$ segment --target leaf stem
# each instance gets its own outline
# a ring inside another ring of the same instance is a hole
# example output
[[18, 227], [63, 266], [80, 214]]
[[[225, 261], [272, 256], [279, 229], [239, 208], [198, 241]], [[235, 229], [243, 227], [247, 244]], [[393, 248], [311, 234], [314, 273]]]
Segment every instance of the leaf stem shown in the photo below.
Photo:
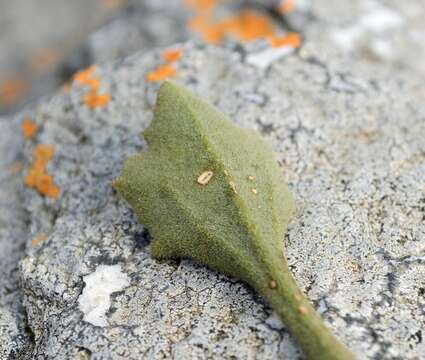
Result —
[[291, 273], [284, 257], [282, 256], [279, 262], [279, 269], [275, 266], [269, 266], [273, 280], [266, 286], [263, 284], [258, 284], [257, 289], [279, 315], [291, 334], [295, 337], [309, 360], [355, 360], [354, 356], [348, 348], [333, 335], [320, 316], [314, 309], [307, 298], [297, 285], [294, 278]]

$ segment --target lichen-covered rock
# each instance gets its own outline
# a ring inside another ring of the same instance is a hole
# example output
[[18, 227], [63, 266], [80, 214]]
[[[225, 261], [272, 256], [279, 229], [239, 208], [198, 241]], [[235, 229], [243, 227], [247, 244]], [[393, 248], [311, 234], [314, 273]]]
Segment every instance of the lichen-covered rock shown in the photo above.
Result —
[[[274, 19], [274, 24], [279, 32], [290, 31], [300, 32], [319, 51], [325, 46], [328, 54], [327, 63], [344, 53], [351, 63], [354, 58], [358, 66], [372, 69], [371, 73], [383, 67], [390, 67], [397, 69], [411, 70], [425, 76], [425, 44], [422, 40], [425, 36], [425, 4], [416, 1], [378, 0], [354, 0], [347, 3], [335, 0], [290, 0], [286, 1], [276, 0], [223, 0], [215, 4], [215, 19], [238, 13], [243, 10], [256, 10]], [[194, 11], [181, 0], [129, 0], [131, 11], [122, 11], [108, 24], [96, 31], [89, 39], [87, 48], [94, 62], [114, 59], [118, 56], [129, 55], [136, 50], [151, 49], [160, 46], [166, 46], [174, 42], [200, 37], [198, 32], [187, 25], [190, 18], [194, 15]]]
[[19, 173], [22, 167], [20, 160], [23, 139], [19, 136], [20, 128], [20, 118], [10, 119], [0, 118], [0, 251], [0, 359], [13, 359], [23, 355], [31, 346], [30, 335], [25, 329], [25, 314], [22, 305], [23, 295], [19, 286], [19, 260], [24, 254], [25, 245], [27, 238], [26, 232], [27, 228], [25, 211], [22, 206], [22, 199], [20, 195], [22, 188], [22, 179]]
[[[290, 266], [296, 278], [330, 326], [362, 359], [418, 359], [425, 351], [423, 337], [425, 296], [424, 212], [425, 198], [423, 181], [425, 174], [425, 107], [420, 100], [424, 90], [415, 79], [403, 74], [373, 78], [351, 73], [348, 67], [327, 66], [318, 53], [307, 51], [278, 61], [265, 71], [244, 63], [245, 54], [224, 49], [187, 44], [177, 68], [176, 80], [215, 105], [242, 127], [258, 130], [275, 149], [297, 203], [297, 213], [290, 225], [286, 243]], [[134, 56], [119, 63], [99, 68], [95, 73], [102, 83], [101, 90], [111, 92], [111, 100], [105, 107], [91, 110], [81, 102], [86, 89], [75, 83], [69, 93], [60, 93], [33, 111], [41, 130], [34, 142], [54, 145], [55, 155], [47, 168], [62, 192], [58, 200], [44, 198], [30, 188], [25, 190], [25, 206], [28, 212], [32, 239], [42, 232], [48, 236], [42, 243], [27, 243], [27, 256], [20, 267], [29, 327], [34, 335], [33, 359], [138, 359], [142, 358], [297, 359], [300, 353], [274, 313], [243, 283], [224, 277], [188, 261], [159, 263], [151, 258], [148, 234], [127, 206], [113, 191], [111, 183], [117, 176], [125, 158], [146, 146], [138, 134], [149, 125], [158, 85], [145, 82], [145, 75], [159, 63], [158, 53]], [[108, 282], [97, 303], [89, 279]], [[33, 145], [27, 144], [25, 161], [30, 162]], [[102, 274], [109, 274], [114, 278], [102, 280]], [[85, 286], [91, 289], [88, 297]]]
[[92, 33], [88, 38], [86, 44], [86, 49], [91, 60], [94, 63], [109, 61], [130, 55], [137, 51], [149, 51], [156, 48], [168, 46], [189, 39], [191, 35], [186, 23], [190, 16], [190, 12], [188, 8], [182, 4], [181, 0], [171, 0], [149, 1], [131, 0], [126, 10], [120, 12], [109, 22]]
[[425, 4], [415, 1], [406, 1], [402, 2], [395, 0], [382, 1], [376, 0], [358, 0], [347, 3], [333, 0], [326, 0], [312, 1], [306, 0], [310, 5], [307, 11], [313, 15], [316, 21], [312, 21], [307, 16], [300, 26], [306, 37], [313, 41], [316, 45], [329, 43], [333, 45], [338, 52], [346, 52], [351, 61], [361, 62], [366, 67], [378, 68], [384, 66], [390, 66], [397, 70], [402, 69], [412, 71], [423, 76], [425, 75], [425, 43], [423, 39], [425, 35], [425, 24], [423, 20], [425, 13]]
[[[142, 0], [86, 1], [46, 0], [41, 9], [37, 1], [19, 0], [12, 1], [2, 0], [1, 5], [0, 21], [3, 35], [0, 45], [0, 84], [4, 85], [13, 79], [18, 98], [8, 104], [0, 99], [0, 112], [8, 111], [17, 105], [39, 98], [68, 80], [73, 71], [93, 63], [109, 61], [130, 55], [136, 51], [147, 51], [190, 39], [203, 38], [194, 28], [188, 25], [196, 12], [185, 0]], [[372, 68], [371, 73], [383, 67], [410, 69], [423, 76], [425, 72], [425, 21], [425, 6], [421, 1], [375, 0], [353, 0], [348, 3], [335, 0], [222, 0], [216, 2], [213, 20], [221, 19], [225, 16], [233, 16], [245, 10], [255, 10], [271, 19], [279, 33], [295, 30], [311, 41], [319, 52], [325, 46], [328, 54], [327, 63], [331, 62], [336, 53], [345, 52], [350, 62], [354, 59], [366, 68]], [[206, 6], [214, 2], [201, 2]]]

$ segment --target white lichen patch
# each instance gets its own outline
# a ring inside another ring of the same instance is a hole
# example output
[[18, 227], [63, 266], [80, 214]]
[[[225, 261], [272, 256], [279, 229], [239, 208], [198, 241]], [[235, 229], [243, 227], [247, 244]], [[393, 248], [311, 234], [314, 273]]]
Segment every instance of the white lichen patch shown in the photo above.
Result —
[[79, 308], [84, 314], [83, 320], [97, 326], [103, 327], [108, 325], [106, 315], [106, 313], [111, 306], [110, 295], [115, 292], [120, 291], [129, 286], [130, 280], [128, 276], [121, 269], [121, 265], [99, 265], [94, 272], [84, 277], [85, 287], [78, 300]]
[[251, 65], [252, 65], [261, 69], [266, 69], [275, 62], [284, 57], [294, 52], [296, 50], [291, 46], [284, 46], [276, 48], [271, 47], [266, 49], [259, 52], [254, 53], [247, 56], [246, 62]]
[[396, 59], [396, 55], [394, 51], [394, 46], [391, 42], [391, 33], [401, 30], [405, 24], [405, 19], [396, 11], [381, 5], [371, 2], [367, 8], [366, 12], [361, 16], [357, 17], [355, 21], [349, 26], [341, 28], [337, 28], [332, 31], [332, 36], [336, 44], [342, 49], [346, 51], [355, 51], [356, 49], [363, 48], [367, 49], [378, 58], [384, 60], [392, 61]]

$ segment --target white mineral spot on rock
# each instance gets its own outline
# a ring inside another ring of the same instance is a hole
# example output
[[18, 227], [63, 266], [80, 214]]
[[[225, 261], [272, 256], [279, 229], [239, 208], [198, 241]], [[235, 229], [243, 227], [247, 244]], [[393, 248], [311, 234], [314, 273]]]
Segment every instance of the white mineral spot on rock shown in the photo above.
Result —
[[78, 300], [79, 304], [79, 308], [84, 314], [84, 321], [88, 322], [94, 325], [103, 327], [107, 325], [106, 313], [111, 305], [110, 299], [110, 295], [115, 292], [122, 290], [130, 284], [130, 279], [121, 269], [121, 265], [99, 265], [94, 272], [84, 277], [85, 287]]
[[372, 41], [369, 47], [370, 51], [377, 57], [380, 59], [384, 60], [393, 61], [396, 59], [397, 55], [395, 52], [395, 50], [391, 45], [389, 41], [386, 41], [381, 39], [377, 39], [377, 40]]
[[387, 7], [373, 3], [363, 15], [354, 23], [343, 28], [337, 28], [332, 31], [332, 36], [334, 40], [340, 47], [346, 51], [353, 51], [363, 44], [369, 44], [369, 49], [377, 56], [385, 60], [392, 60], [394, 56], [390, 43], [376, 37], [392, 30], [400, 29], [404, 25], [405, 21], [401, 15], [395, 11]]
[[271, 65], [274, 62], [290, 54], [294, 51], [294, 48], [290, 46], [286, 46], [284, 47], [272, 48], [268, 48], [260, 52], [258, 52], [248, 55], [246, 62], [251, 65], [255, 66], [261, 69], [265, 69]]
[[363, 36], [363, 29], [358, 26], [352, 26], [342, 29], [335, 30], [332, 34], [334, 41], [343, 49], [347, 51], [353, 50], [357, 45]]
[[359, 22], [360, 26], [366, 29], [376, 33], [380, 33], [384, 32], [388, 30], [397, 28], [403, 25], [404, 21], [402, 17], [395, 11], [383, 6], [378, 6], [373, 10], [361, 17]]

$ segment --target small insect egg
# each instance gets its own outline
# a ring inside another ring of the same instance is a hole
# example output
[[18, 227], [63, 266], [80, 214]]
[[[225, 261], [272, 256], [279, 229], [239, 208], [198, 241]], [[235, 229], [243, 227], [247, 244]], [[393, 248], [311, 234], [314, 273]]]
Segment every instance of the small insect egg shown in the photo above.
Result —
[[235, 183], [232, 181], [231, 182], [230, 180], [229, 185], [234, 193], [237, 194], [237, 191]]
[[277, 282], [275, 280], [271, 280], [269, 283], [269, 287], [272, 289], [276, 289], [277, 287]]
[[211, 171], [205, 171], [198, 177], [197, 182], [201, 185], [207, 185], [209, 181], [210, 181], [213, 176], [213, 172]]
[[304, 306], [302, 305], [301, 304], [298, 308], [299, 313], [303, 315], [306, 315], [308, 313], [308, 309]]
[[252, 181], [256, 179], [252, 176], [250, 175], [249, 174], [248, 179]]
[[257, 194], [258, 193], [257, 189], [253, 188], [252, 190], [251, 188], [252, 193]]

